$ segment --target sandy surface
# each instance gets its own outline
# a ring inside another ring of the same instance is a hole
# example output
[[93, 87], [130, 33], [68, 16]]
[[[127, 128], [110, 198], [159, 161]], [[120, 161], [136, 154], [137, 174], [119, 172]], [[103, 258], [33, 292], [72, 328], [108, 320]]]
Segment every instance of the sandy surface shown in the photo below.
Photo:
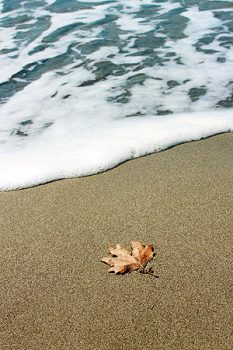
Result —
[[[232, 259], [233, 205], [233, 134], [224, 134], [202, 141], [181, 145], [164, 152], [131, 161], [103, 174], [81, 179], [64, 180], [25, 190], [0, 193], [0, 350], [102, 350], [181, 349], [226, 350], [232, 347], [232, 290], [233, 280], [231, 266]], [[136, 273], [120, 276], [107, 273], [107, 266], [99, 261], [106, 255], [108, 245], [118, 243], [129, 244], [132, 239], [138, 239], [155, 245], [157, 254], [155, 265], [159, 279]]]

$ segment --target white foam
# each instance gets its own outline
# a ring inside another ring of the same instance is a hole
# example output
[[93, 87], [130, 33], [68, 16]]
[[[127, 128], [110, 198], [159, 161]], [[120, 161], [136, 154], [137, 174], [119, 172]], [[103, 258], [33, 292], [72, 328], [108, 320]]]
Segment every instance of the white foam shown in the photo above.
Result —
[[[51, 12], [46, 8], [38, 8], [30, 11], [34, 21], [45, 16], [50, 16], [50, 26], [29, 44], [24, 38], [17, 41], [15, 37], [16, 25], [8, 28], [0, 28], [0, 45], [6, 49], [19, 48], [15, 57], [15, 51], [3, 54], [0, 63], [0, 82], [6, 82], [28, 64], [32, 64], [31, 71], [42, 61], [66, 53], [71, 44], [73, 52], [77, 54], [68, 65], [43, 74], [16, 93], [0, 108], [1, 121], [0, 136], [0, 190], [6, 190], [27, 187], [57, 179], [92, 174], [109, 169], [126, 160], [162, 150], [179, 143], [198, 139], [222, 132], [233, 131], [233, 109], [215, 109], [218, 101], [227, 99], [231, 93], [229, 85], [230, 79], [229, 72], [233, 72], [233, 51], [225, 46], [218, 40], [222, 33], [216, 36], [210, 44], [201, 45], [204, 50], [216, 50], [209, 56], [194, 46], [205, 36], [214, 33], [216, 28], [223, 26], [224, 36], [231, 35], [224, 23], [216, 18], [211, 11], [199, 11], [197, 7], [189, 7], [181, 14], [189, 19], [184, 33], [187, 37], [171, 39], [161, 32], [161, 15], [182, 6], [178, 3], [168, 1], [156, 4], [153, 0], [118, 1], [105, 3], [100, 0], [80, 0], [84, 2], [93, 2], [93, 7], [72, 12], [62, 13]], [[92, 43], [103, 42], [103, 25], [97, 23], [108, 15], [117, 15], [114, 23], [120, 31], [121, 47], [115, 42], [109, 42], [96, 46]], [[35, 50], [46, 37], [62, 27], [82, 22], [83, 25], [62, 36], [43, 50]], [[146, 53], [146, 48], [135, 47], [135, 42], [140, 35], [143, 39], [149, 35], [166, 38], [165, 44]], [[105, 75], [104, 71], [99, 73], [96, 64], [106, 62], [117, 65], [113, 69], [122, 68], [123, 72]], [[138, 15], [143, 5], [157, 5], [157, 11], [150, 20]], [[22, 7], [17, 10], [1, 14], [0, 19], [26, 14]], [[152, 51], [164, 64], [146, 64]], [[204, 90], [202, 95], [192, 101], [190, 97], [190, 90], [199, 88]], [[173, 115], [158, 116], [156, 113], [172, 111]], [[26, 78], [16, 77], [13, 82], [26, 82]], [[82, 50], [86, 43], [92, 44], [91, 50]], [[225, 59], [224, 65], [218, 61], [218, 57]], [[55, 0], [47, 0], [47, 4], [52, 5]]]
[[159, 10], [159, 14], [162, 15], [168, 12], [178, 8], [181, 8], [181, 4], [177, 3], [174, 3], [169, 2], [160, 4], [158, 4], [162, 7]]
[[[30, 54], [47, 36], [64, 26], [79, 23], [90, 23], [105, 18], [104, 8], [103, 8], [94, 10], [86, 10], [68, 13], [53, 13], [49, 28], [46, 30], [30, 44], [26, 44], [15, 41], [15, 33], [14, 28], [0, 28], [0, 44], [2, 40], [2, 48], [7, 49], [17, 47], [20, 49], [17, 53], [19, 56], [15, 57], [16, 53], [5, 55], [0, 62], [0, 83], [8, 80], [12, 76], [21, 70], [27, 65], [45, 59], [55, 57], [66, 52], [69, 45], [73, 42], [85, 42], [92, 39], [93, 35], [97, 38], [100, 30], [94, 28], [86, 33], [82, 32], [83, 35], [77, 39], [77, 31], [73, 33], [65, 35], [55, 42], [53, 42], [51, 46], [44, 50], [31, 55]], [[49, 11], [42, 9], [36, 9], [33, 13], [34, 19], [50, 15]], [[14, 11], [13, 15], [7, 13], [0, 16], [0, 20], [8, 17], [12, 17], [16, 16]], [[24, 13], [21, 9], [15, 12], [17, 13]]]
[[61, 120], [41, 136], [34, 140], [33, 144], [28, 144], [0, 155], [1, 170], [0, 177], [0, 190], [5, 190], [28, 187], [57, 179], [89, 175], [109, 169], [126, 160], [162, 150], [185, 141], [195, 140], [225, 131], [233, 131], [233, 110], [202, 113], [182, 114], [166, 117], [147, 117], [143, 119], [137, 118], [118, 120], [102, 123], [93, 123], [92, 128], [83, 128], [81, 133], [77, 127], [74, 116], [68, 116], [70, 124]]
[[148, 23], [150, 24], [144, 23], [143, 19], [137, 18], [134, 17], [129, 14], [125, 13], [127, 14], [122, 15], [116, 22], [122, 31], [127, 31], [131, 32], [140, 33], [146, 32], [154, 29], [154, 27], [153, 23]]

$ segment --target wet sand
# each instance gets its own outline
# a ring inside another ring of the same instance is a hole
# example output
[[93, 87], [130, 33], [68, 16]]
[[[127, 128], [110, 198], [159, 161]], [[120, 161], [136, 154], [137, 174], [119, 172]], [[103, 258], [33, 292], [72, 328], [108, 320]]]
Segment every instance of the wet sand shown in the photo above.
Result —
[[[59, 181], [25, 190], [0, 193], [0, 350], [142, 350], [147, 349], [168, 350], [191, 349], [230, 350], [233, 342], [232, 329], [232, 294], [233, 278], [232, 274], [233, 212], [233, 133], [214, 136], [206, 140], [181, 145], [160, 153], [127, 162], [108, 172], [85, 178]], [[106, 255], [108, 245], [119, 243], [129, 245], [130, 241], [137, 239], [156, 246], [155, 268], [158, 279], [135, 272], [122, 276], [107, 273], [108, 267], [99, 260]]]

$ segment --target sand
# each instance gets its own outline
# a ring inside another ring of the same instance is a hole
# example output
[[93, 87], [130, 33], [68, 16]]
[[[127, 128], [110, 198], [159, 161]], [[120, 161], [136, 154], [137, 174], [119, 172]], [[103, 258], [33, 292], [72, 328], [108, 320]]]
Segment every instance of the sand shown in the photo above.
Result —
[[[232, 290], [233, 280], [231, 266], [232, 259], [233, 205], [233, 134], [228, 133], [193, 143], [180, 145], [166, 151], [131, 161], [105, 173], [85, 178], [59, 181], [25, 190], [0, 193], [0, 350], [102, 350], [181, 349], [226, 350], [232, 348]], [[99, 260], [106, 255], [108, 244], [122, 243], [128, 245], [134, 238], [156, 246], [155, 269], [159, 279], [137, 273], [120, 276], [107, 273], [108, 267]]]

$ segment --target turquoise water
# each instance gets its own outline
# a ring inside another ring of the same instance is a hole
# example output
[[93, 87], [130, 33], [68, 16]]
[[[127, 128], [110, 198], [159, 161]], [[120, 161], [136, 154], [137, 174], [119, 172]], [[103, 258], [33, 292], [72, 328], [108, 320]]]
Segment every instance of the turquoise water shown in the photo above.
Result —
[[[0, 188], [11, 188], [24, 187], [58, 178], [86, 175], [108, 169], [124, 160], [165, 148], [172, 144], [190, 140], [231, 129], [231, 119], [233, 103], [233, 5], [231, 1], [153, 0], [78, 1], [74, 0], [0, 0], [0, 107], [1, 111], [0, 142], [0, 163], [3, 170]], [[193, 122], [202, 121], [201, 113], [210, 116], [210, 111], [214, 111], [214, 122], [222, 118], [213, 129], [213, 121], [205, 119], [204, 126], [193, 136]], [[173, 127], [179, 114], [187, 115], [187, 123]], [[156, 127], [154, 135], [149, 136], [147, 130]], [[17, 176], [9, 175], [12, 170], [17, 172]], [[224, 120], [225, 112], [228, 125]], [[171, 128], [174, 133], [171, 138]]]

